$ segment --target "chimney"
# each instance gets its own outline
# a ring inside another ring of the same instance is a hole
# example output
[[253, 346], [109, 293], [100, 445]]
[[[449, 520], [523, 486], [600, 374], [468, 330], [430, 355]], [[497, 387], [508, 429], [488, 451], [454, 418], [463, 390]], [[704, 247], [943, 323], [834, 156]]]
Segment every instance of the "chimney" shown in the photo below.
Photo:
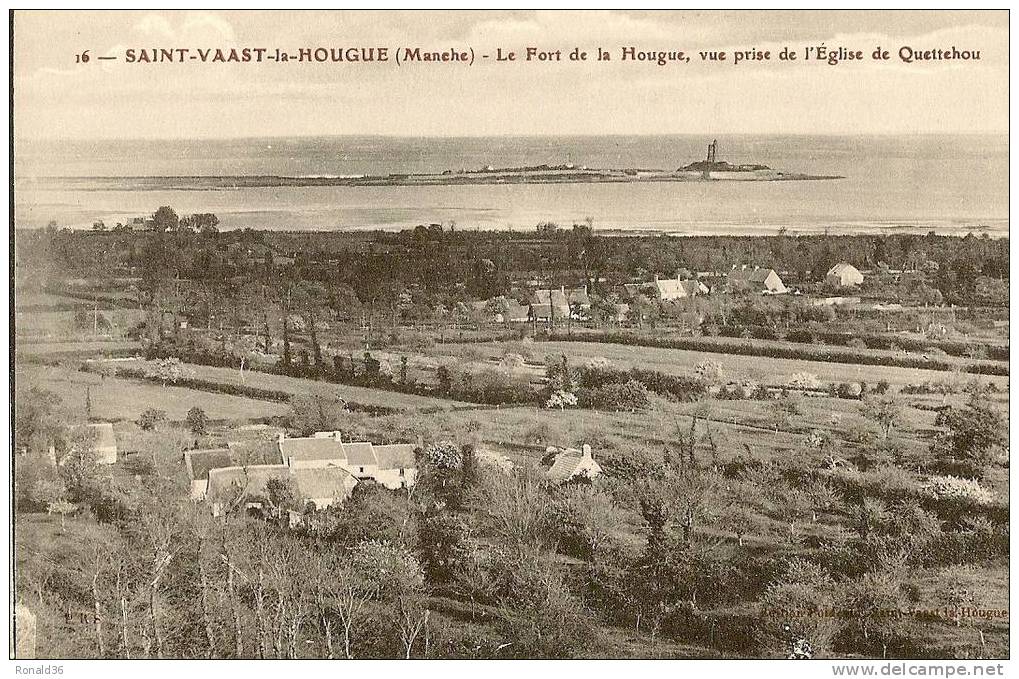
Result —
[[563, 285], [561, 285], [560, 288], [560, 292], [565, 295], [565, 289]]
[[582, 447], [583, 459], [592, 459], [592, 450], [590, 445], [584, 444]]

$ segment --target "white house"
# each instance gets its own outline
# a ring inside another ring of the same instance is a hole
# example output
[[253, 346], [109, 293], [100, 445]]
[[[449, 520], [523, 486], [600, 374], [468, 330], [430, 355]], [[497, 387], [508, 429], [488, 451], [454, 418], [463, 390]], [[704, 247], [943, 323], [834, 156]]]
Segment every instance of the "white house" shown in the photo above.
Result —
[[678, 276], [674, 279], [661, 279], [656, 275], [653, 286], [656, 294], [659, 299], [663, 301], [669, 301], [691, 297], [703, 294], [708, 294], [709, 290], [704, 284], [697, 280], [693, 279], [682, 279]]
[[549, 479], [558, 483], [564, 483], [574, 479], [585, 477], [591, 480], [602, 473], [600, 465], [593, 459], [591, 447], [585, 443], [580, 450], [570, 448], [559, 450], [551, 446], [546, 450], [547, 454], [555, 454], [554, 461], [547, 473]]
[[824, 281], [829, 285], [836, 287], [845, 287], [856, 286], [862, 284], [864, 280], [863, 274], [853, 265], [846, 262], [840, 262], [831, 268], [827, 273]]
[[744, 290], [764, 294], [786, 294], [788, 290], [775, 269], [755, 267], [751, 268], [745, 266], [739, 267], [734, 266], [728, 275], [730, 291]]
[[409, 444], [373, 445], [373, 450], [377, 461], [378, 467], [373, 479], [390, 490], [413, 486], [416, 480], [416, 473], [415, 446]]
[[358, 481], [345, 467], [339, 466], [322, 468], [291, 468], [291, 473], [301, 497], [306, 503], [312, 503], [317, 510], [322, 510], [338, 502], [342, 502], [349, 498]]
[[374, 445], [370, 442], [344, 442], [340, 431], [327, 432], [317, 432], [310, 437], [288, 438], [281, 434], [278, 440], [281, 462], [293, 469], [311, 469], [344, 468], [356, 479], [374, 481], [393, 490], [412, 486], [416, 479], [415, 446], [408, 444]]

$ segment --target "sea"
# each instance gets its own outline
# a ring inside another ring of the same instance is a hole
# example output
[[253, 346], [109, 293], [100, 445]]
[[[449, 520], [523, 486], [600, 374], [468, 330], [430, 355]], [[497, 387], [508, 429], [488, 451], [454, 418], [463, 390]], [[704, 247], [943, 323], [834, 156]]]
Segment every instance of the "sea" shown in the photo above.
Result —
[[717, 158], [737, 164], [756, 162], [784, 172], [843, 176], [835, 180], [758, 182], [726, 181], [428, 186], [340, 186], [156, 190], [135, 186], [130, 177], [272, 175], [305, 177], [378, 175], [566, 163], [594, 168], [674, 169], [703, 157], [711, 138], [700, 135], [423, 138], [351, 136], [193, 140], [15, 141], [14, 223], [17, 228], [39, 228], [54, 220], [61, 227], [88, 228], [98, 220], [110, 227], [168, 204], [180, 214], [215, 212], [223, 229], [326, 230], [398, 230], [431, 223], [454, 224], [456, 229], [533, 229], [538, 222], [551, 221], [566, 226], [591, 218], [596, 229], [635, 232], [763, 235], [785, 230], [789, 233], [973, 233], [1008, 237], [1008, 136], [1002, 135], [827, 136], [719, 136]]

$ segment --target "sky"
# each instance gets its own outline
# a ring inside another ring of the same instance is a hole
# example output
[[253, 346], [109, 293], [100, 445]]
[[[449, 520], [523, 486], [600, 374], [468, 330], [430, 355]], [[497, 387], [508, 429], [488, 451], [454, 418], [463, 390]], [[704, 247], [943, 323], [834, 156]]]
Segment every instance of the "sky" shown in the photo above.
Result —
[[[885, 11], [788, 11], [566, 12], [502, 11], [333, 12], [17, 11], [14, 20], [14, 87], [15, 137], [26, 139], [142, 139], [371, 134], [402, 136], [654, 134], [823, 134], [995, 133], [1008, 131], [1008, 12]], [[372, 47], [475, 50], [475, 64], [340, 63], [310, 64], [127, 64], [127, 49], [278, 47], [293, 52], [302, 47]], [[921, 50], [960, 48], [981, 51], [981, 60], [903, 64], [896, 54], [902, 45]], [[643, 51], [682, 50], [692, 57], [690, 63], [663, 65], [618, 61], [625, 45]], [[803, 60], [803, 48], [821, 45], [864, 51], [864, 61], [835, 64]], [[600, 46], [612, 55], [612, 62], [572, 62], [566, 57], [575, 46], [592, 53]], [[731, 52], [752, 49], [772, 51], [771, 62], [732, 64]], [[562, 63], [523, 62], [526, 47], [562, 51]], [[699, 50], [729, 51], [727, 63], [701, 63]], [[775, 57], [787, 45], [801, 55], [797, 62], [779, 62]], [[521, 53], [516, 62], [494, 62], [496, 49]], [[890, 52], [891, 60], [876, 62], [869, 57], [878, 45]], [[75, 56], [88, 49], [89, 63], [75, 63]]]

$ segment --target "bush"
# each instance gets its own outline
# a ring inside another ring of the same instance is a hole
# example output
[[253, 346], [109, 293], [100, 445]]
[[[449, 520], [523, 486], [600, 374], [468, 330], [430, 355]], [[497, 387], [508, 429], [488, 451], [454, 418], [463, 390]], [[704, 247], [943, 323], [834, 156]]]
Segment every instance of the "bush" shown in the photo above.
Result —
[[639, 381], [632, 379], [624, 383], [610, 384], [592, 389], [582, 389], [579, 396], [579, 403], [584, 407], [601, 408], [616, 410], [631, 411], [642, 410], [648, 407], [650, 400], [648, 389]]
[[993, 492], [985, 488], [974, 480], [952, 476], [931, 476], [924, 488], [924, 494], [936, 500], [948, 500], [966, 504], [985, 505], [992, 504], [996, 498]]
[[610, 385], [622, 384], [632, 381], [639, 382], [648, 391], [683, 401], [690, 401], [698, 399], [707, 393], [708, 385], [699, 379], [685, 376], [672, 375], [650, 370], [632, 369], [628, 371], [608, 367], [604, 367], [588, 364], [570, 372], [579, 387], [588, 391]]
[[150, 408], [142, 412], [137, 422], [138, 426], [144, 430], [154, 430], [161, 423], [166, 421], [167, 418], [166, 411]]
[[698, 378], [710, 385], [718, 384], [722, 379], [724, 374], [723, 366], [719, 362], [711, 360], [706, 360], [697, 364], [694, 371]]
[[863, 392], [863, 387], [858, 383], [853, 382], [849, 383], [840, 383], [837, 387], [836, 394], [839, 398], [850, 399], [859, 399]]
[[790, 387], [800, 389], [817, 389], [821, 388], [821, 383], [816, 375], [812, 373], [803, 372], [799, 372], [790, 376], [787, 385]]
[[197, 435], [206, 433], [208, 419], [203, 409], [197, 406], [193, 406], [188, 412], [186, 418], [186, 422], [192, 432]]
[[558, 409], [563, 410], [569, 407], [575, 407], [578, 403], [577, 397], [572, 393], [559, 390], [552, 393], [545, 404], [545, 408], [550, 409]]

